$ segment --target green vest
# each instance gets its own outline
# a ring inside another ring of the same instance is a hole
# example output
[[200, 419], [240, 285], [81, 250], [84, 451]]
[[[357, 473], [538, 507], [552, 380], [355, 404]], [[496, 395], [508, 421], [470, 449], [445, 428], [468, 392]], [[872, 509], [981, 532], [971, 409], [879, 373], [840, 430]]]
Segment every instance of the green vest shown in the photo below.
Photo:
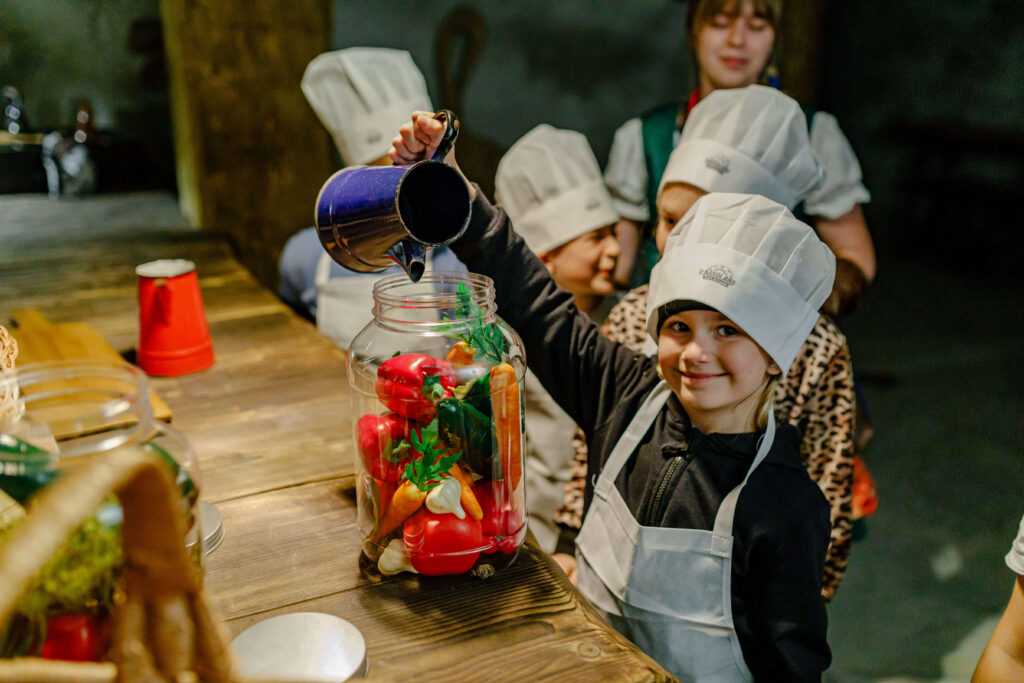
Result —
[[647, 198], [652, 227], [657, 221], [657, 213], [656, 202], [659, 185], [670, 156], [675, 147], [673, 139], [677, 129], [676, 125], [679, 108], [678, 102], [672, 102], [652, 109], [641, 117], [643, 150], [648, 175]]
[[676, 125], [679, 106], [676, 101], [656, 107], [641, 116], [641, 134], [648, 179], [646, 195], [650, 219], [645, 228], [630, 283], [632, 289], [649, 282], [651, 271], [660, 257], [654, 238], [654, 227], [656, 226], [658, 213], [656, 204], [658, 189], [669, 158], [674, 148], [673, 140], [676, 130]]

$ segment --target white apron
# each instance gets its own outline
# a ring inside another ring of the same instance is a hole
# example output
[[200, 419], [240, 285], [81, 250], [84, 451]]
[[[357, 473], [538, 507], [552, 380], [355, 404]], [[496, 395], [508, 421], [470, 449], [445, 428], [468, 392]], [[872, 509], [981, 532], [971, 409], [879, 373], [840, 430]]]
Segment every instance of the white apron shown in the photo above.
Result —
[[745, 663], [733, 623], [731, 602], [732, 528], [737, 499], [751, 473], [767, 456], [775, 436], [775, 419], [772, 414], [754, 460], [743, 481], [724, 498], [715, 519], [714, 531], [640, 526], [613, 483], [671, 394], [669, 386], [663, 381], [652, 390], [616, 446], [597, 481], [593, 499], [577, 540], [578, 589], [604, 613], [609, 622], [668, 670], [688, 683], [737, 683], [754, 681]]
[[330, 272], [332, 260], [327, 252], [323, 252], [318, 262], [315, 277], [315, 283], [317, 291], [317, 305], [316, 320], [318, 330], [343, 349], [349, 349], [354, 338], [373, 318], [373, 284], [390, 274], [368, 274], [354, 273], [341, 277], [330, 279]]

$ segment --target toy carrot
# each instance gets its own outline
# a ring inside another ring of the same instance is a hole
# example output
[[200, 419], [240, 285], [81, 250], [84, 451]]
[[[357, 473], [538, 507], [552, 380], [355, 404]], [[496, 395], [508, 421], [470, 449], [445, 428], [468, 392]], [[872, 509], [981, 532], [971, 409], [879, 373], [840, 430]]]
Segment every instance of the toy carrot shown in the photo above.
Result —
[[449, 452], [438, 436], [438, 421], [435, 417], [428, 425], [411, 431], [409, 436], [413, 452], [419, 455], [408, 463], [402, 476], [403, 481], [396, 490], [379, 523], [373, 538], [377, 543], [387, 536], [422, 506], [429, 492], [440, 483], [444, 476], [461, 456], [461, 452]]
[[491, 377], [490, 385], [493, 417], [497, 442], [504, 474], [509, 479], [509, 490], [517, 490], [522, 474], [521, 433], [520, 429], [521, 419], [521, 409], [520, 392], [514, 369], [509, 363], [502, 363], [493, 367], [490, 372]]
[[428, 492], [417, 487], [413, 482], [406, 480], [396, 489], [390, 503], [380, 521], [373, 540], [379, 542], [393, 531], [422, 506]]
[[483, 516], [483, 510], [472, 489], [473, 481], [456, 463], [452, 465], [448, 472], [455, 479], [460, 483], [461, 489], [460, 500], [465, 511], [475, 520], [482, 520]]
[[465, 341], [459, 341], [451, 347], [447, 355], [447, 359], [453, 366], [465, 366], [470, 365], [475, 361], [476, 350]]

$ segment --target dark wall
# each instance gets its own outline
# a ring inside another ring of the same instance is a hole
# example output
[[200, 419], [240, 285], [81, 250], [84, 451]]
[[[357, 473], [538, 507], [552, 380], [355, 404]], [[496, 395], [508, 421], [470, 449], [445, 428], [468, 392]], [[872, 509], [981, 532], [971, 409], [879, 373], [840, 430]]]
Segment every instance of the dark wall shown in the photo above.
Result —
[[159, 19], [159, 0], [6, 0], [0, 7], [0, 84], [12, 84], [21, 90], [33, 127], [65, 127], [73, 123], [75, 102], [80, 97], [91, 98], [97, 125], [106, 128], [123, 128], [128, 123], [136, 124], [132, 114], [144, 107], [149, 93], [145, 83], [146, 55], [132, 49], [132, 27], [139, 19]]
[[[1014, 0], [907, 0], [885, 4], [884, 13], [871, 2], [827, 2], [820, 106], [836, 114], [859, 155], [874, 199], [868, 210], [869, 223], [884, 254], [912, 249], [935, 222], [957, 223], [983, 232], [991, 247], [1015, 247], [1017, 242], [983, 227], [1004, 220], [1015, 187], [1024, 186], [1022, 131], [1024, 127], [1024, 5]], [[630, 116], [687, 92], [694, 81], [681, 28], [686, 4], [669, 0], [600, 3], [589, 0], [479, 0], [467, 3], [484, 18], [487, 33], [478, 62], [467, 80], [460, 112], [469, 130], [489, 140], [499, 152], [540, 121], [586, 133], [602, 163], [616, 127]], [[161, 140], [166, 151], [171, 136], [167, 97], [159, 42], [159, 0], [8, 0], [0, 4], [0, 84], [16, 84], [23, 93], [32, 125], [41, 128], [71, 126], [76, 98], [91, 98], [98, 127]], [[424, 72], [435, 104], [442, 96], [435, 55], [438, 28], [459, 0], [414, 3], [410, 0], [333, 0], [332, 48], [374, 44], [409, 49]]]
[[[956, 237], [958, 230], [985, 231], [976, 256], [1018, 246], [1016, 235], [984, 228], [1003, 219], [1015, 186], [1024, 186], [1024, 142], [1024, 5], [1010, 0], [905, 0], [880, 7], [870, 2], [827, 2], [818, 106], [835, 114], [860, 157], [873, 200], [866, 212], [884, 259], [926, 249], [962, 256]], [[481, 0], [467, 3], [484, 17], [489, 35], [477, 67], [468, 82], [462, 114], [470, 129], [506, 147], [540, 121], [586, 133], [600, 160], [605, 161], [614, 128], [630, 116], [686, 92], [694, 81], [681, 28], [686, 4], [672, 1], [598, 3], [582, 0], [557, 2]], [[332, 46], [379, 45], [408, 49], [426, 75], [435, 104], [440, 95], [434, 48], [438, 26], [458, 0], [421, 4], [392, 0], [370, 3], [336, 0]]]
[[378, 46], [408, 49], [425, 75], [436, 107], [441, 96], [434, 52], [436, 31], [447, 13], [460, 4], [469, 5], [483, 16], [488, 34], [478, 64], [467, 83], [463, 116], [468, 128], [485, 134], [505, 148], [535, 125], [542, 122], [586, 133], [600, 160], [604, 162], [615, 128], [627, 119], [657, 104], [682, 96], [693, 83], [683, 32], [685, 4], [668, 0], [633, 2], [595, 2], [591, 0], [482, 0], [466, 3], [450, 0], [420, 3], [398, 0], [363, 2], [335, 0], [333, 47]]
[[0, 84], [17, 86], [23, 97], [29, 124], [32, 130], [73, 128], [78, 100], [86, 97], [92, 105], [95, 126], [109, 134], [95, 155], [101, 162], [100, 183], [110, 189], [129, 189], [133, 183], [173, 187], [174, 181], [170, 115], [159, 0], [5, 0], [0, 3]]
[[[822, 106], [836, 113], [859, 154], [874, 200], [867, 211], [879, 247], [897, 257], [920, 251], [964, 261], [988, 263], [1023, 246], [1013, 204], [1024, 182], [1024, 4], [1009, 0], [944, 1], [908, 0], [885, 4], [884, 11], [869, 2], [828, 2]], [[965, 249], [978, 258], [965, 259]]]

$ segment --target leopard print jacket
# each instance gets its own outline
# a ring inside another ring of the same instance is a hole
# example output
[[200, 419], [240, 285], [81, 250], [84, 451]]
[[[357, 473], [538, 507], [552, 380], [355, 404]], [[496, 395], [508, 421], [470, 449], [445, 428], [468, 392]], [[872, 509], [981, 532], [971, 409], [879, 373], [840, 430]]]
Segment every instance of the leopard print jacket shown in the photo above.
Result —
[[[822, 595], [827, 601], [833, 598], [845, 573], [852, 541], [852, 514], [851, 501], [853, 477], [854, 437], [856, 410], [851, 359], [845, 336], [829, 318], [820, 316], [784, 381], [777, 384], [775, 406], [777, 419], [789, 422], [802, 431], [801, 454], [811, 478], [817, 482], [830, 505], [832, 529], [823, 578]], [[601, 329], [607, 337], [639, 352], [646, 341], [646, 300], [648, 289], [646, 285], [629, 292], [613, 309]], [[556, 522], [577, 531], [581, 525], [587, 462], [586, 439], [578, 428], [573, 440], [575, 451], [572, 480], [566, 487], [566, 500], [556, 516]]]

